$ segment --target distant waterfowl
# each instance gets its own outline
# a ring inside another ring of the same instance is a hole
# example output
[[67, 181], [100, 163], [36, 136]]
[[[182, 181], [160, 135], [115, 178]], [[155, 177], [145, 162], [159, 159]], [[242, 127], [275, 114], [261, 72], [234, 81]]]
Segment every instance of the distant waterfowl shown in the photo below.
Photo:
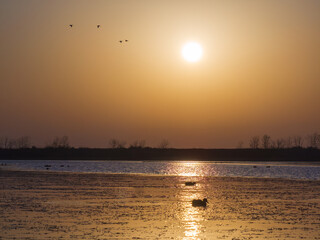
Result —
[[68, 25], [72, 28], [73, 26], [73, 24]]
[[128, 40], [125, 40], [125, 42], [128, 42]]
[[197, 183], [195, 182], [185, 182], [185, 185], [188, 186], [193, 186]]
[[46, 169], [47, 168], [51, 167], [51, 165], [45, 165]]
[[97, 28], [100, 28], [100, 25], [97, 25]]
[[124, 41], [121, 40], [118, 42], [122, 43]]
[[257, 166], [253, 166], [253, 168], [257, 168]]
[[208, 200], [207, 202], [207, 198], [202, 199], [204, 200], [196, 199], [198, 200], [193, 200], [192, 202], [192, 206], [195, 207], [206, 207]]
[[60, 165], [60, 167], [64, 167], [64, 165]]
[[266, 168], [270, 168], [270, 166], [266, 166]]

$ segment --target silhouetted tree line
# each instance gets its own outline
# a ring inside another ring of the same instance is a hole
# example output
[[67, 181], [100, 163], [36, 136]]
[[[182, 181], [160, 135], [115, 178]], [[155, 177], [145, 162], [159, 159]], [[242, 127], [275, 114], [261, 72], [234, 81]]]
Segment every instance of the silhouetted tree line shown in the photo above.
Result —
[[[113, 149], [117, 149], [126, 148], [127, 144], [126, 141], [120, 140], [115, 138], [111, 138], [109, 142], [109, 146]], [[128, 148], [134, 148], [141, 149], [150, 147], [148, 145], [147, 147], [146, 140], [142, 139], [141, 139], [140, 140], [136, 140], [132, 142], [132, 143], [128, 145]], [[168, 148], [170, 144], [168, 140], [166, 139], [162, 139], [157, 147], [157, 148], [164, 149]]]
[[[6, 137], [0, 137], [0, 149], [15, 149], [32, 148], [30, 147], [35, 148], [35, 146], [31, 146], [31, 144], [30, 137], [26, 136], [21, 137], [17, 138], [11, 138], [4, 136]], [[133, 141], [132, 143], [127, 145], [127, 142], [123, 140], [120, 140], [116, 138], [111, 138], [109, 141], [109, 147], [113, 149], [126, 149], [124, 148], [137, 149], [150, 148], [147, 144], [146, 140], [142, 139]], [[45, 144], [45, 148], [71, 148], [70, 142], [68, 136], [57, 136], [52, 139], [52, 140]], [[168, 148], [170, 144], [168, 140], [166, 139], [162, 139], [157, 147], [157, 148], [164, 149]]]
[[249, 147], [253, 149], [277, 149], [302, 148], [304, 147], [320, 149], [320, 135], [316, 132], [304, 137], [297, 135], [286, 138], [282, 138], [272, 139], [271, 136], [270, 136], [266, 134], [261, 137], [259, 136], [252, 136], [249, 141]]
[[[51, 140], [44, 148], [31, 147], [29, 136], [12, 139], [5, 137], [0, 138], [0, 159], [18, 159], [45, 160], [43, 159], [62, 160], [201, 160], [218, 161], [222, 160], [227, 161], [303, 161], [319, 161], [320, 157], [320, 138], [319, 134], [315, 133], [304, 138], [297, 136], [284, 139], [281, 138], [273, 140], [269, 135], [255, 136], [250, 139], [250, 148], [241, 149], [244, 142], [240, 142], [237, 149], [183, 149], [169, 148], [169, 141], [164, 138], [156, 148], [148, 147], [145, 140], [136, 140], [129, 144], [124, 141], [115, 138], [109, 139], [109, 148], [71, 148], [68, 136], [56, 137]], [[305, 144], [308, 148], [302, 147], [305, 139]]]
[[[254, 149], [279, 149], [302, 148], [306, 147], [311, 148], [320, 149], [320, 134], [315, 132], [304, 137], [299, 135], [291, 136], [286, 138], [282, 138], [272, 139], [271, 135], [265, 134], [262, 136], [252, 136], [249, 141], [249, 148]], [[0, 137], [0, 149], [23, 149], [27, 148], [36, 147], [31, 145], [30, 137], [26, 136], [15, 138], [11, 138], [4, 136], [6, 137]], [[140, 149], [151, 148], [144, 139], [136, 140], [129, 144], [128, 145], [126, 141], [115, 138], [110, 138], [108, 146], [112, 149]], [[68, 136], [63, 136], [59, 137], [54, 137], [51, 141], [46, 144], [45, 148], [71, 148], [70, 142]], [[154, 148], [163, 149], [167, 149], [171, 146], [167, 139], [162, 139], [158, 145]], [[244, 144], [241, 140], [235, 148], [242, 149]]]
[[10, 138], [6, 136], [0, 138], [0, 148], [3, 149], [17, 149], [30, 148], [30, 137], [26, 136], [21, 137], [17, 138]]
[[69, 137], [67, 136], [63, 136], [61, 137], [55, 137], [48, 145], [47, 143], [47, 147], [56, 148], [70, 148]]
[[[21, 137], [17, 138], [10, 138], [6, 136], [4, 137], [0, 137], [0, 149], [20, 149], [31, 148], [31, 147], [35, 148], [35, 146], [31, 146], [31, 144], [30, 137], [26, 136]], [[64, 136], [60, 137], [56, 137], [50, 142], [46, 144], [47, 149], [48, 148], [70, 148], [69, 137], [67, 136]]]

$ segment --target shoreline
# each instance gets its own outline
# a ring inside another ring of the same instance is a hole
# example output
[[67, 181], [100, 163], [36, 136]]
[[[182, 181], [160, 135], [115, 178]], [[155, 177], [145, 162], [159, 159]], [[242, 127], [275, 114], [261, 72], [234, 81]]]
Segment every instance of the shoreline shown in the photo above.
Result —
[[59, 162], [59, 161], [82, 162], [126, 162], [130, 163], [134, 162], [136, 163], [153, 162], [157, 162], [186, 163], [193, 163], [197, 164], [200, 163], [221, 164], [244, 165], [253, 165], [262, 166], [266, 165], [277, 166], [300, 166], [320, 167], [320, 161], [284, 161], [286, 160], [280, 161], [272, 161], [252, 160], [248, 161], [244, 160], [236, 160], [232, 161], [228, 160], [172, 160], [168, 159], [158, 160], [118, 160], [114, 159], [104, 160], [103, 159], [97, 160], [93, 159], [89, 160], [85, 159], [0, 159], [0, 163], [2, 161], [55, 161]]
[[17, 159], [28, 160], [102, 160], [109, 161], [113, 160], [140, 161], [161, 161], [165, 160], [184, 161], [228, 161], [232, 162], [241, 161], [253, 162], [258, 160], [268, 162], [285, 162], [289, 161], [298, 162], [304, 162], [304, 161], [320, 163], [320, 149], [310, 148], [269, 149], [180, 149], [170, 148], [166, 149], [152, 148], [125, 148], [113, 149], [103, 148], [99, 149], [91, 148], [26, 148], [24, 149], [0, 149], [0, 159], [17, 160]]

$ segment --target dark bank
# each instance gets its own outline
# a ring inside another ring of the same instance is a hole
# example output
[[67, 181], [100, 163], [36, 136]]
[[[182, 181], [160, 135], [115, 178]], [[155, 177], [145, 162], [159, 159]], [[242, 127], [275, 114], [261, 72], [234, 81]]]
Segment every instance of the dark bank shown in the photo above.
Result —
[[0, 149], [0, 159], [13, 160], [68, 160], [151, 160], [182, 160], [205, 161], [305, 161], [320, 162], [320, 150], [312, 148], [269, 149], [182, 149], [136, 148], [123, 148], [118, 149], [102, 148], [28, 148], [24, 149]]

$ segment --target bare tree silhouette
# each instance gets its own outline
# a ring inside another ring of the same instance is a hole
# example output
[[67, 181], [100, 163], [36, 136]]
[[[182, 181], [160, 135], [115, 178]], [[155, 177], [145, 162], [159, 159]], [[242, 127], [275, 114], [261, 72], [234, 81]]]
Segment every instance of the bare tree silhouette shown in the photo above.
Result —
[[269, 135], [265, 134], [264, 136], [263, 134], [262, 141], [262, 147], [265, 149], [269, 149], [271, 146], [271, 137]]
[[46, 147], [59, 148], [70, 148], [69, 137], [67, 136], [64, 136], [60, 137], [55, 137], [51, 143], [47, 145], [49, 146]]
[[320, 144], [320, 134], [319, 134], [316, 132], [314, 132], [314, 133], [307, 136], [308, 147], [315, 148], [319, 148]]
[[5, 147], [5, 137], [1, 137], [0, 140], [0, 149], [4, 149]]
[[293, 137], [293, 147], [299, 148], [303, 147], [303, 142], [304, 142], [302, 137], [298, 135], [297, 135]]
[[109, 140], [109, 144], [111, 148], [117, 148], [118, 140], [114, 138], [113, 138]]
[[285, 146], [285, 140], [281, 138], [278, 138], [274, 143], [274, 147], [278, 149], [283, 149]]
[[23, 136], [16, 139], [16, 147], [20, 149], [23, 148], [30, 148], [30, 137], [26, 136]]
[[289, 136], [286, 140], [285, 145], [286, 148], [292, 148], [293, 144], [293, 138]]
[[250, 139], [249, 144], [250, 148], [254, 149], [258, 149], [259, 147], [260, 141], [260, 137], [258, 136], [254, 136]]
[[5, 149], [9, 149], [13, 147], [13, 141], [6, 136], [4, 138], [3, 144], [4, 142], [4, 147]]
[[109, 144], [111, 148], [125, 148], [126, 144], [126, 142], [124, 141], [119, 140], [115, 138], [111, 138], [113, 139], [110, 139]]
[[159, 145], [159, 148], [163, 149], [167, 149], [169, 146], [169, 141], [167, 139], [163, 139], [163, 141], [162, 139]]
[[146, 146], [146, 140], [135, 140], [130, 146], [130, 148], [145, 148]]
[[9, 137], [5, 136], [1, 138], [0, 141], [0, 148], [7, 149], [11, 149], [16, 148], [16, 140], [14, 139], [10, 139]]

